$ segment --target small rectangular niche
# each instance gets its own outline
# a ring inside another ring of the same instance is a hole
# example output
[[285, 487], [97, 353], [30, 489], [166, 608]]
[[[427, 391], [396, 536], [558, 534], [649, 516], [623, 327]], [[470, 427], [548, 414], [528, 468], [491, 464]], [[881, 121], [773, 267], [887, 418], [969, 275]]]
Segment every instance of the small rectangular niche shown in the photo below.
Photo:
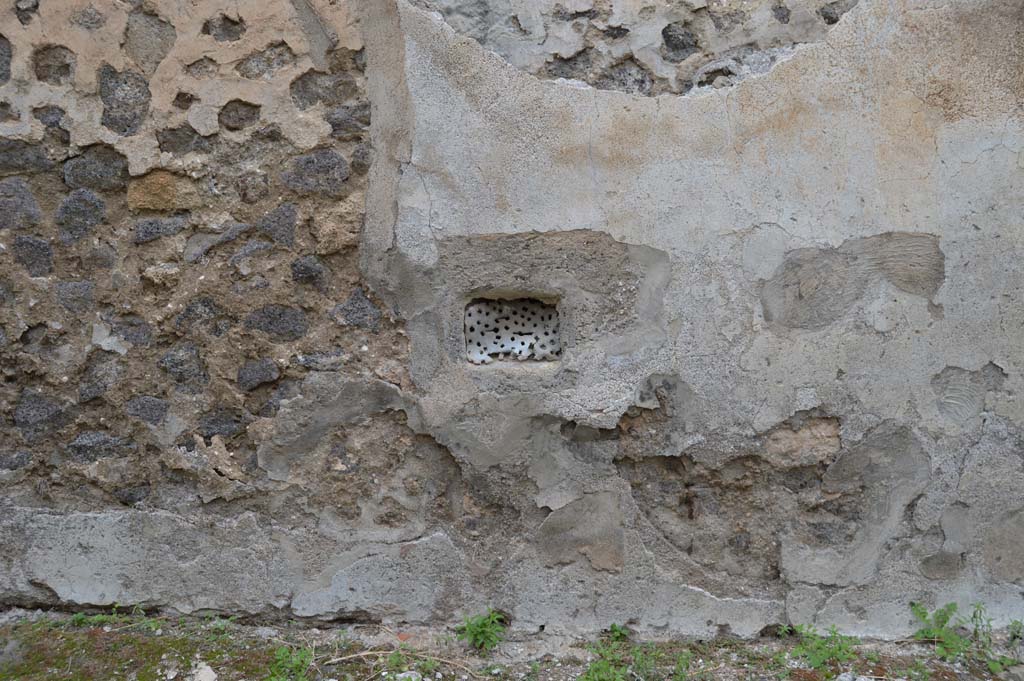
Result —
[[468, 361], [474, 364], [488, 364], [495, 361], [557, 361], [561, 353], [558, 311], [555, 304], [527, 298], [514, 299], [477, 299], [469, 303], [465, 309], [464, 328]]

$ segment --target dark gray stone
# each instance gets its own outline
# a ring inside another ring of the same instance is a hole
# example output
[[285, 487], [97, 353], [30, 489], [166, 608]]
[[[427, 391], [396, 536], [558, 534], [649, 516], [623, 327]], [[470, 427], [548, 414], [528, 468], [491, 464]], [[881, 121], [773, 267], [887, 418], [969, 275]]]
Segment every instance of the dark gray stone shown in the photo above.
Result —
[[171, 236], [181, 232], [189, 222], [185, 216], [175, 216], [167, 218], [149, 218], [137, 221], [134, 226], [133, 243], [138, 244], [147, 243], [166, 236]]
[[152, 338], [152, 329], [148, 323], [143, 318], [132, 315], [126, 315], [109, 320], [113, 333], [119, 338], [136, 346], [143, 347], [148, 346]]
[[18, 235], [15, 239], [12, 249], [15, 262], [23, 266], [31, 277], [36, 277], [46, 276], [53, 271], [53, 251], [48, 241], [32, 236]]
[[100, 191], [120, 190], [126, 188], [129, 178], [127, 158], [111, 146], [103, 144], [97, 144], [85, 148], [80, 155], [70, 159], [64, 165], [64, 181], [70, 188], [84, 188]]
[[232, 131], [240, 130], [255, 124], [259, 119], [261, 108], [259, 105], [254, 104], [238, 99], [234, 99], [226, 103], [221, 109], [218, 115], [218, 121], [221, 126]]
[[172, 48], [176, 39], [176, 30], [170, 23], [151, 13], [140, 11], [133, 11], [128, 18], [123, 45], [128, 55], [147, 76], [153, 73]]
[[137, 72], [127, 70], [120, 72], [108, 64], [104, 64], [98, 71], [98, 79], [101, 99], [104, 107], [101, 119], [102, 125], [120, 135], [129, 136], [136, 134], [149, 111], [151, 95], [146, 78]]
[[108, 458], [127, 455], [135, 450], [136, 445], [128, 438], [113, 436], [103, 431], [84, 431], [68, 444], [65, 448], [71, 461], [78, 463], [91, 463], [103, 458]]
[[203, 35], [210, 35], [216, 42], [232, 42], [240, 39], [247, 29], [244, 19], [240, 17], [236, 20], [222, 14], [218, 16], [207, 20], [203, 24], [201, 31]]
[[282, 41], [274, 43], [259, 51], [251, 54], [244, 59], [236, 67], [236, 72], [245, 78], [252, 79], [262, 78], [269, 79], [279, 70], [295, 62], [295, 55], [287, 43]]
[[63, 281], [56, 284], [56, 293], [59, 304], [70, 312], [81, 313], [88, 311], [94, 307], [94, 284], [89, 281]]
[[4, 451], [0, 452], [0, 470], [15, 470], [23, 468], [29, 465], [32, 461], [32, 456], [31, 452], [20, 450], [14, 451]]
[[56, 128], [60, 127], [66, 112], [62, 108], [52, 105], [33, 108], [32, 113], [35, 118], [48, 128]]
[[180, 331], [202, 330], [216, 337], [222, 336], [233, 326], [234, 320], [228, 315], [210, 298], [206, 296], [201, 296], [190, 301], [183, 311], [177, 315], [174, 321], [175, 328]]
[[175, 345], [162, 356], [158, 363], [159, 367], [170, 375], [181, 392], [198, 393], [209, 381], [209, 376], [198, 348], [192, 343], [185, 340]]
[[20, 119], [20, 115], [17, 110], [13, 108], [11, 104], [7, 102], [0, 102], [0, 122], [16, 121]]
[[195, 102], [200, 100], [196, 96], [188, 92], [181, 91], [177, 93], [172, 103], [177, 108], [183, 110], [188, 110]]
[[100, 351], [93, 353], [84, 372], [79, 387], [79, 402], [84, 403], [102, 396], [120, 381], [124, 374], [124, 367], [115, 354]]
[[97, 225], [102, 223], [105, 218], [105, 202], [97, 195], [89, 189], [75, 189], [61, 202], [55, 217], [56, 224], [60, 227], [59, 236], [62, 243], [69, 244], [78, 241], [84, 237]]
[[381, 311], [366, 295], [362, 288], [356, 288], [345, 302], [336, 306], [331, 310], [330, 315], [339, 325], [354, 326], [375, 332], [379, 330], [382, 317]]
[[372, 159], [372, 145], [365, 143], [358, 145], [352, 153], [351, 158], [351, 167], [352, 171], [359, 175], [367, 173], [370, 167]]
[[280, 372], [275, 362], [267, 357], [259, 360], [249, 360], [238, 369], [236, 381], [241, 389], [248, 392], [263, 384], [275, 381], [280, 377]]
[[157, 132], [158, 145], [161, 151], [175, 154], [198, 153], [207, 153], [211, 151], [217, 139], [217, 135], [201, 136], [189, 123], [185, 122], [180, 127], [162, 130]]
[[148, 497], [151, 491], [150, 485], [146, 484], [137, 485], [118, 488], [113, 491], [113, 496], [121, 503], [128, 506], [140, 503]]
[[349, 164], [339, 153], [331, 149], [319, 148], [310, 153], [294, 158], [291, 169], [282, 173], [281, 179], [288, 188], [302, 195], [319, 194], [335, 197], [341, 195], [344, 189], [344, 184], [350, 174]]
[[37, 225], [42, 220], [42, 214], [39, 206], [28, 184], [24, 179], [17, 177], [0, 180], [0, 230], [7, 229], [23, 229]]
[[290, 94], [293, 101], [300, 110], [304, 110], [321, 103], [330, 108], [340, 107], [359, 94], [357, 83], [351, 75], [345, 72], [335, 73], [326, 73], [313, 70], [309, 70], [294, 80], [290, 86]]
[[0, 138], [0, 176], [16, 174], [26, 174], [42, 172], [52, 169], [55, 163], [47, 157], [44, 146], [38, 144], [30, 143], [20, 140], [4, 138]]
[[298, 211], [296, 205], [292, 203], [285, 203], [266, 214], [256, 222], [256, 226], [259, 231], [268, 236], [276, 243], [289, 247], [294, 246], [296, 224]]
[[54, 85], [60, 85], [73, 82], [76, 59], [75, 54], [67, 48], [61, 45], [48, 45], [37, 48], [34, 52], [32, 58], [34, 74], [38, 80]]
[[0, 86], [6, 83], [10, 80], [11, 72], [11, 63], [13, 51], [12, 46], [8, 39], [4, 36], [0, 34]]
[[134, 397], [127, 402], [125, 406], [125, 413], [129, 416], [135, 418], [152, 425], [159, 425], [164, 419], [169, 409], [169, 404], [167, 401], [154, 396], [141, 395]]
[[313, 286], [322, 291], [326, 290], [329, 282], [330, 274], [329, 270], [316, 255], [307, 255], [292, 262], [290, 267], [293, 281], [301, 284], [305, 284]]
[[308, 332], [309, 324], [305, 314], [301, 309], [277, 304], [268, 304], [250, 313], [246, 318], [244, 323], [247, 329], [260, 331], [277, 340], [286, 341], [294, 341], [304, 336]]
[[344, 366], [345, 360], [345, 355], [342, 349], [336, 347], [329, 351], [325, 351], [306, 354], [297, 354], [294, 358], [295, 363], [304, 368], [316, 371], [338, 371]]
[[780, 3], [771, 7], [772, 14], [777, 21], [782, 24], [788, 24], [790, 19], [791, 13], [790, 9], [784, 4]]
[[19, 21], [23, 25], [27, 25], [31, 22], [33, 18], [38, 12], [39, 4], [39, 0], [15, 0], [14, 5], [15, 14]]
[[233, 241], [253, 227], [249, 224], [241, 223], [229, 223], [221, 233], [205, 233], [193, 234], [186, 243], [184, 251], [184, 258], [187, 263], [194, 263], [200, 261], [210, 250], [219, 245]]
[[358, 104], [339, 107], [331, 110], [324, 117], [327, 123], [331, 125], [331, 136], [341, 140], [349, 140], [357, 138], [367, 129], [370, 123], [370, 106], [368, 102], [363, 102]]
[[249, 419], [241, 409], [226, 407], [217, 407], [205, 413], [200, 417], [197, 432], [205, 438], [210, 438], [216, 435], [226, 438], [230, 438], [243, 432]]
[[666, 25], [661, 32], [665, 47], [664, 54], [666, 60], [675, 63], [681, 62], [688, 57], [701, 51], [697, 35], [683, 22], [675, 22]]
[[43, 395], [33, 390], [23, 389], [14, 412], [14, 421], [16, 426], [26, 440], [30, 442], [36, 441], [61, 428], [70, 421], [70, 415], [65, 405], [57, 400]]

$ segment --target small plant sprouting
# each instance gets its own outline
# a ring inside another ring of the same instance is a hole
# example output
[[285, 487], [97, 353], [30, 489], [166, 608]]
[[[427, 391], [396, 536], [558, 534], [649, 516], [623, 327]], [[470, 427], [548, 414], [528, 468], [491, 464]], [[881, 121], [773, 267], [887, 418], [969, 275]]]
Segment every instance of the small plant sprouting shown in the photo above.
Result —
[[311, 650], [306, 648], [292, 648], [281, 646], [275, 650], [274, 659], [271, 665], [266, 681], [308, 681], [307, 672], [313, 661], [313, 654]]
[[857, 657], [853, 647], [861, 642], [857, 638], [840, 634], [835, 626], [830, 627], [826, 636], [818, 633], [816, 629], [809, 625], [796, 625], [796, 632], [800, 638], [800, 642], [793, 648], [793, 655], [803, 658], [812, 669], [819, 670], [830, 668], [853, 660]]
[[921, 604], [911, 603], [912, 614], [923, 626], [913, 635], [917, 640], [934, 643], [936, 655], [946, 662], [952, 662], [958, 659], [970, 659], [985, 665], [992, 674], [999, 674], [1016, 661], [1012, 658], [995, 654], [993, 648], [992, 618], [987, 617], [984, 605], [980, 603], [973, 604], [970, 618], [955, 617], [957, 610], [956, 603], [949, 603], [930, 614]]
[[609, 638], [613, 641], [627, 641], [630, 637], [630, 631], [626, 626], [614, 623], [609, 626]]
[[1024, 642], [1024, 623], [1020, 620], [1012, 620], [1008, 627], [1009, 643], [1018, 645]]
[[465, 618], [463, 623], [456, 628], [457, 638], [465, 641], [478, 650], [489, 651], [493, 649], [501, 642], [505, 629], [505, 618], [501, 613], [489, 608], [486, 613], [472, 617]]

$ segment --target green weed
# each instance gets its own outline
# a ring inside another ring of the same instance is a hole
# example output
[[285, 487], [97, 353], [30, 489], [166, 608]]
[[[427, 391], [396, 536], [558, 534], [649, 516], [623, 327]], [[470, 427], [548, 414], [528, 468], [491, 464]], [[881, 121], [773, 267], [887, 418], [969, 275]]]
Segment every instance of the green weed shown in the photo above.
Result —
[[457, 638], [465, 641], [478, 650], [489, 651], [496, 647], [501, 641], [505, 632], [504, 617], [501, 613], [489, 608], [485, 614], [465, 618], [463, 623], [456, 628]]
[[275, 650], [274, 657], [266, 681], [308, 681], [307, 672], [313, 661], [313, 654], [311, 650], [304, 648], [292, 648], [281, 646]]

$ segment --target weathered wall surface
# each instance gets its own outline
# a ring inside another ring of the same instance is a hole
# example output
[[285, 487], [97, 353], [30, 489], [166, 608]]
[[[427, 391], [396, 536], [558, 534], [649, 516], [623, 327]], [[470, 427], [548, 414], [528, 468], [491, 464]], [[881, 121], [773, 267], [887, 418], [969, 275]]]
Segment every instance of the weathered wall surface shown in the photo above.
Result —
[[[0, 455], [0, 603], [123, 605], [335, 620], [443, 623], [489, 604], [506, 610], [520, 631], [589, 632], [626, 620], [652, 635], [756, 632], [782, 621], [835, 624], [852, 633], [892, 636], [909, 629], [907, 602], [985, 601], [1001, 623], [1024, 610], [1024, 469], [1022, 208], [1024, 204], [1024, 8], [1015, 0], [808, 2], [366, 2], [21, 2], [0, 19], [0, 256], [4, 439]], [[557, 307], [561, 353], [556, 361], [471, 363], [466, 356], [465, 306], [479, 299], [537, 298]]]

